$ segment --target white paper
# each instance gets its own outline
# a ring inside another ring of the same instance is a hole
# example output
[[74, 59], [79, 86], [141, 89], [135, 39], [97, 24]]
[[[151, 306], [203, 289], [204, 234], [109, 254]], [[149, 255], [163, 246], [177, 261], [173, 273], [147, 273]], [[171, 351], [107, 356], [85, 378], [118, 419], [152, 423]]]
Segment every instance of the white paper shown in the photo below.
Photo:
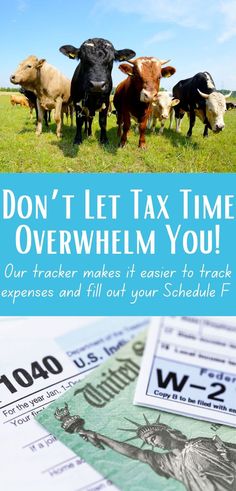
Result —
[[[58, 397], [86, 374], [87, 370], [72, 361], [61, 349], [49, 336], [64, 333], [61, 343], [70, 351], [79, 351], [81, 356], [90, 363], [93, 358], [89, 354], [92, 350], [94, 357], [98, 357], [101, 363], [101, 349], [105, 349], [104, 355], [109, 357], [109, 349], [116, 349], [145, 325], [140, 321], [140, 326], [131, 318], [126, 322], [124, 318], [106, 318], [104, 322], [93, 326], [87, 325], [81, 329], [81, 318], [41, 318], [1, 320], [0, 339], [0, 433], [1, 444], [0, 475], [4, 491], [97, 491], [109, 489], [113, 491], [118, 489], [107, 479], [102, 476], [66, 447], [45, 431], [34, 419], [34, 415]], [[89, 370], [96, 366], [92, 363]], [[73, 328], [72, 334], [69, 328]]]
[[134, 404], [143, 405], [199, 419], [203, 419], [222, 424], [236, 426], [236, 318], [218, 317], [164, 317], [152, 319], [135, 395]]

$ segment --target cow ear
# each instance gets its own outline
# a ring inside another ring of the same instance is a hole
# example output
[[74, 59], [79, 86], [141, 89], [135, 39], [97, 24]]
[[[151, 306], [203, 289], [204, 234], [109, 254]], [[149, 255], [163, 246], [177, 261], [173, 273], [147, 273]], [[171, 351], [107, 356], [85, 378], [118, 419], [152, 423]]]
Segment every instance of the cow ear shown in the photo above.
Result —
[[36, 66], [37, 69], [41, 68], [44, 63], [46, 60], [45, 59], [41, 59], [37, 61]]
[[176, 69], [175, 68], [171, 66], [166, 66], [168, 67], [161, 68], [162, 77], [167, 78], [173, 75], [176, 71]]
[[176, 98], [173, 98], [171, 102], [171, 106], [173, 107], [179, 104], [180, 102], [180, 100]]
[[123, 64], [119, 65], [119, 69], [124, 73], [127, 75], [132, 76], [133, 76], [133, 66], [130, 65], [126, 63], [121, 63]]
[[59, 51], [71, 59], [79, 59], [80, 57], [80, 49], [75, 47], [71, 45], [64, 45], [59, 48]]
[[121, 50], [116, 50], [115, 53], [115, 60], [118, 61], [127, 61], [136, 56], [136, 53], [132, 50], [128, 49], [125, 49]]

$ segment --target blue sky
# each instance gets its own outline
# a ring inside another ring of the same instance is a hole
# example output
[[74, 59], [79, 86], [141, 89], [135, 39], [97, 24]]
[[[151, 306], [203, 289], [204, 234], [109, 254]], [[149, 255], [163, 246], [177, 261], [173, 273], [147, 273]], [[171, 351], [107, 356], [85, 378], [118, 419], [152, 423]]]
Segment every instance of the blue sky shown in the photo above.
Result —
[[[30, 54], [34, 54], [40, 58], [46, 58], [48, 62], [54, 65], [71, 79], [77, 63], [62, 55], [58, 50], [61, 45], [68, 44], [78, 46], [89, 37], [103, 37], [111, 41], [117, 49], [130, 48], [136, 51], [137, 56], [155, 56], [162, 59], [171, 59], [171, 64], [176, 67], [177, 72], [172, 78], [162, 80], [161, 86], [169, 89], [180, 80], [205, 70], [211, 73], [218, 89], [236, 89], [236, 0], [86, 0], [6, 0], [1, 4], [0, 61], [0, 86], [10, 86], [9, 77], [19, 63]], [[113, 75], [114, 85], [124, 77], [118, 69], [118, 65], [114, 63]]]

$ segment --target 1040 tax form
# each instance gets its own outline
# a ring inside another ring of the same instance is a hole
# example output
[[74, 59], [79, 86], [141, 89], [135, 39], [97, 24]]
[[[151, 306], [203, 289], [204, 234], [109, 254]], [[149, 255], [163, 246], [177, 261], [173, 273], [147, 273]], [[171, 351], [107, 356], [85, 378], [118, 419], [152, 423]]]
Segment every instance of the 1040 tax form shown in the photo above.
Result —
[[[90, 371], [104, 361], [116, 350], [147, 325], [147, 321], [133, 318], [125, 319], [121, 317], [118, 319], [108, 318], [93, 325], [87, 325], [82, 328], [79, 317], [77, 325], [81, 326], [69, 333], [67, 328], [76, 327], [76, 322], [54, 318], [31, 320], [8, 320], [4, 337], [0, 344], [0, 428], [1, 448], [0, 471], [1, 481], [4, 491], [42, 491], [92, 491], [99, 489], [117, 490], [110, 480], [102, 476], [82, 459], [36, 422], [35, 416], [80, 380]], [[48, 338], [37, 337], [36, 332], [63, 332], [61, 322], [65, 323], [64, 333], [59, 344]]]

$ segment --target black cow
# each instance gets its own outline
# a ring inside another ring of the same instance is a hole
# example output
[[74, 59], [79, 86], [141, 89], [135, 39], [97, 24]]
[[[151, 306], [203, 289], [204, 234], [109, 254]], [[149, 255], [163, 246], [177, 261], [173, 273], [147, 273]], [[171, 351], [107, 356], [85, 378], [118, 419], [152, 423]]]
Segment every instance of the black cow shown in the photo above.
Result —
[[173, 97], [179, 99], [180, 103], [174, 107], [176, 119], [176, 131], [180, 132], [180, 124], [185, 112], [187, 112], [189, 116], [189, 129], [187, 135], [190, 138], [195, 121], [197, 115], [205, 125], [203, 136], [208, 136], [208, 129], [211, 129], [214, 133], [218, 133], [224, 129], [224, 114], [226, 110], [226, 103], [225, 99], [231, 95], [231, 93], [225, 96], [218, 92], [216, 90], [214, 82], [211, 76], [208, 72], [201, 72], [190, 78], [181, 81], [176, 84], [173, 89]]
[[[22, 87], [21, 87], [19, 91], [22, 94], [26, 97], [29, 103], [30, 110], [30, 114], [32, 114], [32, 110], [35, 109], [36, 117], [36, 123], [38, 120], [38, 115], [37, 98], [34, 92], [33, 92]], [[48, 124], [51, 120], [51, 111], [47, 111], [47, 109], [44, 113], [44, 118], [45, 124], [48, 128]]]
[[109, 109], [109, 99], [112, 88], [112, 79], [111, 74], [114, 61], [121, 61], [128, 60], [137, 54], [130, 49], [116, 50], [110, 41], [99, 38], [93, 38], [85, 41], [79, 48], [69, 45], [61, 46], [60, 51], [70, 58], [81, 60], [76, 69], [71, 82], [71, 96], [75, 108], [77, 129], [74, 141], [75, 144], [82, 144], [82, 126], [85, 121], [89, 136], [91, 133], [92, 121], [96, 110], [99, 110], [99, 123], [101, 131], [100, 136], [100, 142], [104, 144], [108, 142], [106, 130], [108, 107]]
[[226, 107], [227, 111], [232, 109], [236, 109], [236, 104], [232, 102], [226, 102]]

